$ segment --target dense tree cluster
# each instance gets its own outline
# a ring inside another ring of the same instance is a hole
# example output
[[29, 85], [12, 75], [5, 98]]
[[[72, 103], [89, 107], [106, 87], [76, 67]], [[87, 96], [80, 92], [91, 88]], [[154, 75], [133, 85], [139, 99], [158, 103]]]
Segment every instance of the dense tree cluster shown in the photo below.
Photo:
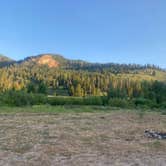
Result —
[[[124, 75], [117, 75], [110, 72], [92, 72], [81, 70], [80, 71], [74, 70], [65, 70], [61, 69], [49, 68], [45, 66], [41, 67], [31, 66], [21, 65], [23, 66], [16, 65], [0, 69], [0, 91], [2, 92], [13, 89], [14, 90], [24, 90], [28, 92], [39, 93], [43, 93], [54, 94], [58, 91], [65, 91], [66, 95], [73, 96], [86, 96], [90, 95], [95, 96], [101, 96], [106, 95], [110, 87], [117, 88], [122, 92], [119, 93], [124, 93], [129, 97], [138, 95], [136, 94], [142, 90], [143, 90], [140, 82], [141, 79], [133, 77], [124, 77]], [[61, 92], [58, 94], [61, 95]]]
[[108, 95], [109, 99], [115, 98], [128, 100], [135, 99], [135, 103], [136, 105], [141, 104], [143, 104], [143, 102], [149, 102], [149, 104], [153, 105], [157, 104], [161, 104], [165, 103], [166, 105], [166, 84], [162, 82], [156, 81], [149, 82], [147, 81], [142, 81], [140, 82], [132, 82], [129, 86], [129, 88], [127, 88], [126, 84], [120, 85], [115, 87], [111, 86]]
[[[130, 90], [131, 92], [134, 86], [137, 90], [140, 89], [140, 81], [141, 79], [134, 77], [135, 78], [124, 77], [125, 70], [122, 71], [123, 75], [119, 74], [118, 75], [108, 71], [102, 72], [104, 71], [98, 71], [94, 72], [83, 70], [68, 70], [52, 68], [48, 68], [47, 66], [36, 66], [32, 65], [32, 66], [24, 64], [25, 65], [14, 65], [9, 67], [1, 68], [0, 71], [0, 91], [3, 91], [11, 89], [20, 90], [25, 88], [25, 90], [30, 83], [38, 85], [41, 81], [49, 88], [55, 89], [62, 85], [64, 89], [65, 88], [68, 89], [70, 95], [78, 96], [93, 95], [101, 95], [101, 93], [103, 93], [107, 92], [110, 87], [110, 86], [123, 88], [123, 86], [127, 88], [128, 94]], [[144, 72], [148, 72], [153, 75], [155, 75], [155, 70], [149, 70], [149, 69], [144, 71]], [[130, 65], [128, 70], [131, 68]], [[138, 68], [137, 65], [136, 68]], [[135, 70], [130, 70], [133, 71]]]

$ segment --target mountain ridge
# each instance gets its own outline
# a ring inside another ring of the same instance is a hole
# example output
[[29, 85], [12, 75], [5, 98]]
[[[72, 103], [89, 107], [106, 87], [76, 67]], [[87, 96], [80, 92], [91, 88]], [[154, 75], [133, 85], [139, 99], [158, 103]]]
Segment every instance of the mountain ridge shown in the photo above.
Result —
[[0, 54], [0, 67], [3, 67], [8, 66], [16, 61], [14, 61], [14, 60], [2, 54]]
[[132, 63], [134, 64], [129, 64], [111, 63], [112, 62], [104, 63], [89, 62], [82, 60], [78, 60], [68, 59], [63, 56], [59, 54], [46, 53], [42, 53], [44, 54], [41, 54], [33, 56], [29, 56], [21, 60], [16, 61], [6, 56], [0, 54], [0, 67], [4, 67], [15, 64], [20, 65], [26, 65], [26, 66], [30, 65], [31, 66], [33, 65], [44, 66], [42, 65], [47, 66], [50, 68], [61, 68], [65, 69], [84, 70], [100, 71], [103, 70], [110, 70], [112, 67], [111, 72], [114, 72], [114, 70], [122, 70], [126, 69], [131, 70], [153, 69], [165, 71], [165, 69], [159, 67], [159, 66], [152, 65], [146, 64], [148, 65], [143, 65]]

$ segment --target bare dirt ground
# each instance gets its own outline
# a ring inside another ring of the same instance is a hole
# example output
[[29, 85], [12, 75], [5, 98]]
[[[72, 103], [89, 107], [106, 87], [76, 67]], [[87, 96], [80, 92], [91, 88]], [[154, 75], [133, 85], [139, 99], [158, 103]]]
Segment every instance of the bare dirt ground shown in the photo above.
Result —
[[161, 131], [166, 131], [166, 115], [162, 115], [155, 113], [148, 113], [143, 116], [133, 112], [117, 111], [113, 112], [75, 113], [26, 113], [6, 114], [4, 113], [0, 114], [0, 166], [166, 166], [166, 140], [157, 140], [144, 137], [144, 130], [148, 128]]

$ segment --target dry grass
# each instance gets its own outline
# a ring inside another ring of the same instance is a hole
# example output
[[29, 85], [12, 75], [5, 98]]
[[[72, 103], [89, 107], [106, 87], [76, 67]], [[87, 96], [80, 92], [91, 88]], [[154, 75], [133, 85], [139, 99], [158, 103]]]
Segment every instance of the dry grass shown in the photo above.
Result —
[[0, 165], [3, 166], [7, 165], [12, 166], [70, 166], [106, 166], [104, 165], [131, 166], [151, 166], [166, 165], [166, 141], [149, 139], [144, 137], [144, 130], [148, 128], [162, 131], [166, 131], [166, 115], [162, 115], [155, 113], [146, 113], [142, 116], [133, 111], [109, 111], [103, 112], [98, 111], [96, 112], [85, 112], [79, 113], [73, 112], [65, 113], [67, 112], [59, 113], [21, 113], [9, 114], [2, 113], [0, 116]]

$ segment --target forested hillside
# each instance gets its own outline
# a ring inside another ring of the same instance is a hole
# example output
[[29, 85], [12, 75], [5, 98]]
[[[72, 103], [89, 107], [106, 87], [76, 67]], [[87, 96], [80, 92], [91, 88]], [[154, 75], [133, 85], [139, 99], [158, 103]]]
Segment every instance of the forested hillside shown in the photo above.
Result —
[[[166, 78], [166, 72], [162, 69], [153, 65], [144, 65], [128, 64], [122, 64], [106, 63], [108, 64], [90, 63], [79, 60], [72, 60], [66, 59], [59, 55], [46, 54], [42, 55], [29, 57], [21, 61], [10, 61], [11, 63], [7, 63], [6, 66], [1, 66], [0, 71], [0, 92], [15, 91], [23, 91], [27, 93], [41, 93], [53, 96], [74, 96], [78, 97], [91, 96], [107, 96], [110, 98], [116, 98], [127, 99], [140, 98], [140, 97], [156, 101], [157, 102], [163, 102], [166, 98], [166, 84], [165, 86]], [[1, 58], [0, 61], [3, 62]]]

